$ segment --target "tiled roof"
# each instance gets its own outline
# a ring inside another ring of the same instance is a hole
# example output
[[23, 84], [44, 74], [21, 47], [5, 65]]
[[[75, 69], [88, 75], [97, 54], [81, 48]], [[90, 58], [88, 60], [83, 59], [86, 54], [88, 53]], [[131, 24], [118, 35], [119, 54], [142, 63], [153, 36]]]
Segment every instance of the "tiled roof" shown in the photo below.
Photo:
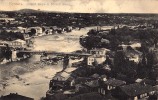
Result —
[[94, 81], [86, 82], [85, 84], [86, 86], [93, 87], [98, 87], [99, 85], [99, 84], [98, 80], [92, 80]]
[[104, 82], [104, 84], [109, 85], [115, 86], [119, 86], [125, 84], [126, 84], [126, 82], [121, 80], [118, 80], [113, 78], [111, 79], [110, 79]]
[[10, 93], [9, 95], [3, 96], [0, 97], [0, 100], [35, 100], [32, 98], [20, 95], [16, 93]]
[[141, 94], [146, 93], [153, 91], [155, 91], [155, 88], [150, 85], [143, 84], [137, 83], [134, 84], [126, 85], [120, 87], [122, 91], [128, 95], [129, 96], [136, 96]]

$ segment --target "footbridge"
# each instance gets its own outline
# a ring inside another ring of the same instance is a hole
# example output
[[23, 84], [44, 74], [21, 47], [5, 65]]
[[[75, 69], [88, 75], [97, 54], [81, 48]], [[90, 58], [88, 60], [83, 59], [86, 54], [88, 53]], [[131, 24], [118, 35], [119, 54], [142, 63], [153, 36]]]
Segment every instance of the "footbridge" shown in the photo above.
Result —
[[64, 55], [73, 56], [91, 56], [91, 54], [87, 53], [83, 53], [69, 52], [71, 53], [67, 52], [63, 52], [49, 51], [44, 51], [46, 50], [42, 51], [38, 50], [40, 51], [32, 51], [24, 50], [20, 50], [16, 52], [27, 53], [28, 53], [32, 55], [39, 55], [48, 54], [49, 55], [50, 54], [55, 55], [66, 56]]
[[39, 55], [44, 56], [51, 55], [62, 56], [63, 62], [63, 70], [68, 67], [69, 63], [69, 58], [74, 57], [82, 57], [87, 58], [87, 57], [92, 55], [88, 53], [82, 53], [70, 52], [72, 53], [63, 52], [49, 51], [33, 51], [19, 50], [21, 51], [17, 51], [23, 53], [28, 53], [32, 55]]

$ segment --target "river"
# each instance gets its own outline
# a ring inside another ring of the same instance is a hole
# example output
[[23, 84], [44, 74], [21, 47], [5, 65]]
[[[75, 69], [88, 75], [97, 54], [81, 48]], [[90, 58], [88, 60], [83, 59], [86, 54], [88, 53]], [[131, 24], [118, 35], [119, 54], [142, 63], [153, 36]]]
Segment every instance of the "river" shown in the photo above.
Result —
[[[35, 100], [39, 100], [40, 98], [45, 96], [47, 89], [48, 91], [49, 81], [51, 80], [55, 73], [61, 70], [62, 70], [62, 62], [61, 62], [57, 65], [47, 65], [40, 62], [40, 57], [39, 55], [35, 55], [28, 59], [22, 60], [24, 61], [15, 62], [7, 63], [9, 64], [0, 65], [0, 96], [9, 94], [10, 93], [18, 93], [18, 94], [34, 98]], [[72, 32], [68, 33], [52, 35], [50, 35], [39, 37], [34, 39], [35, 43], [34, 42], [35, 46], [34, 50], [48, 50], [62, 52], [71, 52], [82, 49], [82, 48], [79, 43], [79, 36], [84, 35], [91, 29], [95, 27], [87, 27], [89, 28], [84, 28], [80, 30], [73, 30]]]

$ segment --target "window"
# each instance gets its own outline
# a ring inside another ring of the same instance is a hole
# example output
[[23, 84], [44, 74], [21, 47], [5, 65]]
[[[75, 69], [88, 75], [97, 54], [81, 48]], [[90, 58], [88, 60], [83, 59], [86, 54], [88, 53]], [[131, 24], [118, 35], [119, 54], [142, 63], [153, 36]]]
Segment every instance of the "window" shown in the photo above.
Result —
[[101, 88], [101, 92], [103, 95], [104, 90], [105, 89]]
[[105, 95], [105, 90], [103, 90], [103, 94]]
[[145, 93], [144, 96], [147, 96], [147, 93]]
[[100, 91], [100, 88], [98, 88], [98, 93], [102, 93]]
[[103, 55], [103, 53], [104, 52], [100, 51], [100, 55]]
[[143, 94], [142, 95], [141, 93], [140, 98], [143, 98]]
[[134, 96], [134, 100], [138, 100], [138, 99], [137, 95], [135, 98]]
[[150, 95], [152, 95], [156, 92], [154, 91], [149, 92]]
[[112, 86], [108, 86], [107, 89], [107, 90], [111, 90], [112, 88]]

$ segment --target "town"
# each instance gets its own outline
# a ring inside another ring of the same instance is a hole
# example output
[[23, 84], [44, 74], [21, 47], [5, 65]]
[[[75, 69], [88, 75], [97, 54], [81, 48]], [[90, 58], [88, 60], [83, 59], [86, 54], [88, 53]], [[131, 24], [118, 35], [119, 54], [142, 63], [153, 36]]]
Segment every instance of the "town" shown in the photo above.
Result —
[[[156, 14], [112, 14], [99, 14], [61, 13], [51, 13], [26, 9], [27, 10], [20, 10], [17, 12], [0, 12], [0, 27], [1, 25], [0, 32], [1, 64], [10, 63], [23, 60], [28, 59], [33, 55], [40, 55], [40, 62], [51, 62], [52, 66], [58, 64], [59, 61], [62, 61], [62, 70], [57, 72], [50, 80], [48, 85], [49, 87], [47, 91], [44, 91], [46, 95], [40, 98], [43, 100], [158, 100], [158, 87], [157, 89], [158, 82], [158, 72], [157, 68], [158, 60], [158, 45], [157, 41], [158, 37], [158, 19]], [[80, 31], [85, 28], [94, 26], [85, 34], [80, 36], [78, 41], [82, 48], [81, 50], [77, 50], [73, 52], [65, 52], [43, 51], [45, 50], [37, 51], [33, 50], [34, 46], [34, 39], [45, 36], [51, 36], [56, 35], [69, 34], [75, 30]], [[5, 100], [9, 98], [17, 98], [17, 100], [34, 100], [30, 97], [21, 96], [18, 92], [16, 93], [9, 93], [11, 94], [1, 96], [0, 99]], [[72, 62], [70, 65], [70, 60], [79, 60], [76, 62]], [[47, 57], [51, 54], [56, 56], [54, 57]], [[105, 26], [111, 26], [109, 29], [105, 28]]]

